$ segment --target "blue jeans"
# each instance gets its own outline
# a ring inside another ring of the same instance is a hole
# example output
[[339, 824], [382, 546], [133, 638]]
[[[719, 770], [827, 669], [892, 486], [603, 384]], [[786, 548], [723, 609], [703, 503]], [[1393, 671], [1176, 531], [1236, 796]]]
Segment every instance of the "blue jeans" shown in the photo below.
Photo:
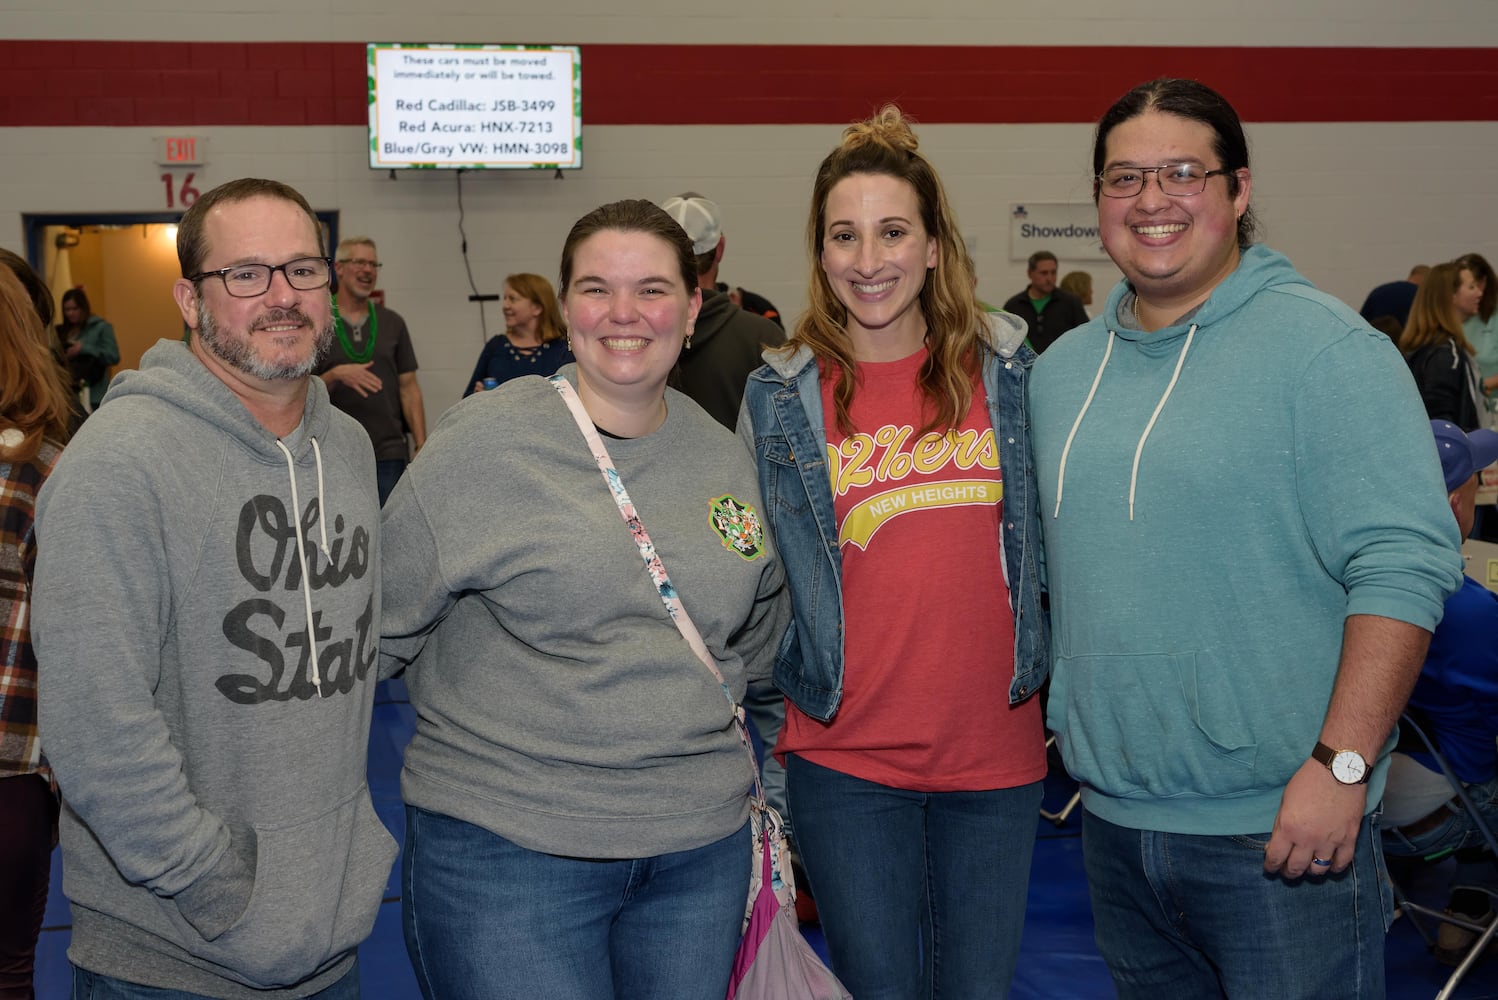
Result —
[[[175, 990], [139, 985], [74, 967], [72, 971], [73, 982], [71, 1000], [205, 1000], [201, 995]], [[360, 976], [356, 958], [352, 969], [334, 984], [308, 997], [307, 1000], [360, 1000]]]
[[1377, 1000], [1384, 997], [1384, 940], [1392, 915], [1392, 895], [1375, 824], [1366, 816], [1359, 831], [1354, 863], [1341, 873], [1290, 881], [1264, 873], [1263, 861], [1269, 835], [1197, 836], [1131, 829], [1111, 824], [1087, 813], [1083, 822], [1084, 859], [1090, 888], [1098, 949], [1109, 965], [1120, 999], [1173, 997], [1273, 997], [1279, 1000], [1342, 998]]
[[[1471, 847], [1480, 847], [1484, 842], [1475, 822], [1454, 797], [1447, 805], [1450, 815], [1441, 823], [1412, 837], [1406, 835], [1394, 828], [1385, 828], [1382, 833], [1384, 846], [1388, 854], [1401, 857], [1413, 856], [1424, 857]], [[1490, 828], [1498, 832], [1498, 777], [1490, 781], [1466, 786], [1467, 795]]]
[[[1384, 828], [1382, 834], [1384, 851], [1392, 857], [1430, 857], [1456, 853], [1456, 869], [1450, 882], [1455, 888], [1498, 885], [1498, 863], [1490, 854], [1481, 851], [1486, 843], [1475, 822], [1459, 801], [1454, 799], [1447, 804], [1449, 814], [1443, 822], [1414, 836], [1408, 836], [1396, 828]], [[1467, 785], [1465, 789], [1474, 806], [1492, 830], [1498, 831], [1498, 777], [1488, 782]]]
[[1006, 995], [1017, 963], [1042, 789], [1039, 782], [1008, 789], [971, 792], [915, 792], [888, 787], [825, 768], [792, 754], [787, 759], [788, 788], [801, 857], [815, 896], [834, 972], [857, 1000], [911, 1000], [916, 997], [983, 998]]
[[392, 491], [409, 463], [404, 459], [390, 459], [388, 460], [377, 460], [377, 487], [380, 506], [383, 507]]
[[634, 860], [594, 860], [556, 856], [525, 849], [484, 829], [444, 815], [408, 806], [403, 859], [403, 923], [407, 949], [426, 1000], [590, 1000], [651, 998], [655, 1000], [715, 1000], [725, 994], [747, 901], [751, 844], [747, 827], [699, 849]]

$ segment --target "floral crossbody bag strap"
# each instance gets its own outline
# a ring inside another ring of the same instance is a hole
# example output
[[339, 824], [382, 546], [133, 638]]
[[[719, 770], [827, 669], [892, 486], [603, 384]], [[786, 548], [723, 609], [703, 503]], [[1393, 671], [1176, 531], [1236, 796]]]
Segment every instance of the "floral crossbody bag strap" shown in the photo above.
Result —
[[606, 447], [571, 384], [558, 373], [548, 379], [565, 402], [591, 451], [606, 485], [639, 550], [647, 571], [671, 619], [696, 655], [715, 677], [729, 703], [740, 739], [749, 754], [757, 803], [763, 806], [764, 798], [758, 764], [753, 752], [746, 726], [744, 710], [731, 694], [728, 685], [693, 621], [684, 607], [610, 457]]
[[724, 677], [680, 599], [599, 434], [571, 384], [560, 373], [549, 377], [549, 381], [562, 397], [592, 453], [606, 485], [640, 553], [646, 569], [670, 617], [689, 646], [716, 679], [727, 700], [752, 773], [754, 794], [750, 810], [751, 844], [751, 877], [741, 932], [747, 928], [767, 872], [771, 888], [782, 907], [793, 907], [796, 889], [782, 817], [765, 801], [758, 762], [752, 747], [742, 706], [733, 698]]

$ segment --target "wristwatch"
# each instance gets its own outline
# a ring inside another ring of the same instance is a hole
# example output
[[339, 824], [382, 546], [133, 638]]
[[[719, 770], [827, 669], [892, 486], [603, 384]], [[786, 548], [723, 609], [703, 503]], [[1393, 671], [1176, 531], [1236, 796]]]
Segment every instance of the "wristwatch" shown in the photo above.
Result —
[[1366, 783], [1370, 775], [1370, 770], [1364, 757], [1356, 750], [1335, 750], [1324, 743], [1317, 741], [1311, 755], [1312, 759], [1326, 766], [1336, 781], [1346, 785], [1354, 785]]

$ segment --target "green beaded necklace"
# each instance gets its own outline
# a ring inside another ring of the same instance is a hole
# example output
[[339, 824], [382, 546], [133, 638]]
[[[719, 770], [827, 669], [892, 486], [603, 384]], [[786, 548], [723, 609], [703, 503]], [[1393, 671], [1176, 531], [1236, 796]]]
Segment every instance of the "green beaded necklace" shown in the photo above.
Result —
[[333, 304], [337, 335], [345, 353], [354, 364], [363, 364], [369, 362], [374, 353], [378, 330], [377, 310], [373, 302], [368, 304], [369, 337], [363, 350], [356, 351], [351, 342], [348, 323], [338, 312], [336, 294], [333, 298]]

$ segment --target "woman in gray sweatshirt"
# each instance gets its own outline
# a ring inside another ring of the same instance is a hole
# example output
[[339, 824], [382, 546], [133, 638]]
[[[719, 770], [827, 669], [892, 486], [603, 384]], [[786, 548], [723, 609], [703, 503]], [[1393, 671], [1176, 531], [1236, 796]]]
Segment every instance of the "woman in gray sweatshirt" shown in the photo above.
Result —
[[[393, 494], [384, 512], [384, 637], [385, 668], [404, 667], [418, 720], [401, 779], [408, 808], [402, 898], [407, 945], [425, 997], [697, 998], [724, 994], [745, 908], [753, 845], [746, 826], [752, 765], [737, 737], [726, 692], [678, 631], [557, 384], [529, 375], [465, 400], [448, 412]], [[749, 679], [767, 676], [789, 620], [781, 570], [761, 523], [754, 467], [746, 449], [689, 398], [666, 387], [667, 376], [689, 340], [701, 300], [690, 242], [676, 223], [648, 201], [606, 204], [578, 221], [563, 247], [560, 283], [576, 364], [561, 371], [601, 436], [657, 553], [737, 702]]]

